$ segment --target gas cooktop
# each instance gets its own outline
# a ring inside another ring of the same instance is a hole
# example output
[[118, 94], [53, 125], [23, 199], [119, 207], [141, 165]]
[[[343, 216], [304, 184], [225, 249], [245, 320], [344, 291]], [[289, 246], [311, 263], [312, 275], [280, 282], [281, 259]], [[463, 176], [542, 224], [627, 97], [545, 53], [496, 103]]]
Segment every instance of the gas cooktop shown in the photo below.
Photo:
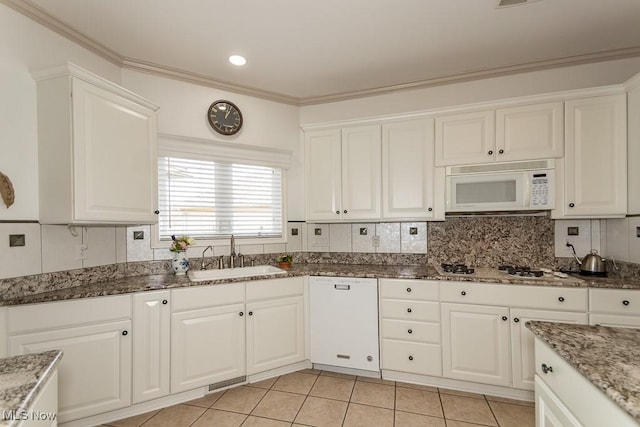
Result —
[[435, 267], [439, 273], [445, 276], [475, 278], [487, 280], [502, 280], [506, 278], [512, 279], [533, 280], [547, 281], [561, 283], [579, 283], [583, 282], [580, 278], [574, 277], [561, 272], [557, 272], [550, 269], [521, 266], [502, 265], [496, 268], [484, 267], [471, 267], [461, 263], [443, 263]]

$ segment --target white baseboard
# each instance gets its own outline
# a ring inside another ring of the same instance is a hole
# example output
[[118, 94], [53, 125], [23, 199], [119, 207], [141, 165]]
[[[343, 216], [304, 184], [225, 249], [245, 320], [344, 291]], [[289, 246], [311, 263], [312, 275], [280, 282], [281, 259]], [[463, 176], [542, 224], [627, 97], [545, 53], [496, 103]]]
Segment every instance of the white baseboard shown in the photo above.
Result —
[[370, 371], [351, 368], [342, 367], [329, 365], [317, 364], [313, 363], [313, 368], [315, 369], [333, 372], [353, 375], [372, 378], [381, 378], [380, 371]]

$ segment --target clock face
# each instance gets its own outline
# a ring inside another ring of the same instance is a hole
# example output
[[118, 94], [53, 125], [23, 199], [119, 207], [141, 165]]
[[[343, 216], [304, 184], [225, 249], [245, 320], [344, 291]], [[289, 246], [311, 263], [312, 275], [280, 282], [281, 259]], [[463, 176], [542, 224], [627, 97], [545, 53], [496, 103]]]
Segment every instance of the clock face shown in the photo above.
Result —
[[226, 100], [220, 100], [214, 102], [210, 107], [208, 113], [208, 120], [213, 129], [217, 132], [223, 135], [234, 135], [241, 129], [243, 122], [242, 114], [236, 105]]

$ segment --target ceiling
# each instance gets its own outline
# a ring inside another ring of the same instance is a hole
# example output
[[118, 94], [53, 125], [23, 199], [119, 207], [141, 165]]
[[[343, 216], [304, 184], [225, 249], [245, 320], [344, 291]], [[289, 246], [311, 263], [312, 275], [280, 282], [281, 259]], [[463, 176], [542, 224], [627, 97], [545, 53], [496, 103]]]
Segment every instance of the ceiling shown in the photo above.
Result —
[[[298, 105], [318, 103], [384, 92], [556, 66], [640, 55], [640, 0], [537, 0], [521, 5], [497, 8], [498, 0], [113, 0], [0, 0], [12, 7], [99, 53], [125, 68], [136, 69]], [[248, 64], [240, 69], [226, 61], [232, 53], [247, 56]]]

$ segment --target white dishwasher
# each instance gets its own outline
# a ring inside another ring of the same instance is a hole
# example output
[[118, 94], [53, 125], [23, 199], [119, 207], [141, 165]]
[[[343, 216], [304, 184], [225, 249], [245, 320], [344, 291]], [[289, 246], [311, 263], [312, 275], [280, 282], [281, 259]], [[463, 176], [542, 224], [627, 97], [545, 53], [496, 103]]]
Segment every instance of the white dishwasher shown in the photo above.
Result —
[[311, 362], [317, 364], [369, 371], [374, 371], [379, 376], [378, 300], [376, 279], [323, 277], [310, 277], [310, 317], [311, 339]]

